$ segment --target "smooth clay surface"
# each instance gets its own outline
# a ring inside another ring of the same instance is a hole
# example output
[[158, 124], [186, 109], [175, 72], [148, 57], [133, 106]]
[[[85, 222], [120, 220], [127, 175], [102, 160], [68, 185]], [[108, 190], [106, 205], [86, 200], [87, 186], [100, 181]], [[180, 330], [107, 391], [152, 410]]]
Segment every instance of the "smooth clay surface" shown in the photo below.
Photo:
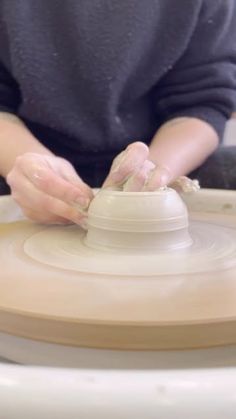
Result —
[[[236, 204], [236, 192], [201, 191], [186, 198], [189, 215], [189, 226], [185, 206], [179, 203], [180, 213], [172, 213], [161, 222], [157, 210], [148, 216], [152, 223], [152, 231], [127, 231], [127, 223], [119, 223], [119, 234], [114, 227], [114, 208], [110, 209], [102, 223], [96, 225], [96, 245], [87, 242], [86, 235], [79, 227], [47, 227], [24, 221], [0, 224], [0, 253], [2, 262], [0, 280], [0, 331], [36, 340], [82, 347], [128, 349], [160, 349], [195, 348], [236, 343]], [[143, 251], [140, 246], [146, 233], [148, 250]], [[103, 239], [103, 230], [108, 230], [112, 240], [107, 236], [105, 246]], [[127, 236], [138, 235], [126, 247]], [[164, 243], [161, 249], [160, 240], [152, 240], [161, 234]], [[155, 225], [160, 227], [162, 231], [154, 231]], [[180, 246], [172, 246], [176, 242], [182, 242]], [[89, 220], [94, 226], [94, 217]], [[114, 233], [120, 237], [114, 240]]]

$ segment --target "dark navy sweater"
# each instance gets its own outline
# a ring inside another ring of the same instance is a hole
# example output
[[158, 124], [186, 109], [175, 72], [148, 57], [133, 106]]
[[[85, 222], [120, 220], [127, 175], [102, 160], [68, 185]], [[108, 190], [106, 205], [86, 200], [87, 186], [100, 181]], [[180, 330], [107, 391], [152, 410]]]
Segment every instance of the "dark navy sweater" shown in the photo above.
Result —
[[132, 141], [141, 140], [148, 144], [162, 123], [178, 116], [193, 116], [209, 122], [221, 137], [226, 120], [235, 109], [236, 75], [236, 0], [52, 0], [0, 0], [0, 110], [15, 113], [21, 117], [38, 139], [59, 155], [65, 156], [82, 172], [82, 176], [92, 184], [100, 183], [98, 172], [103, 177], [113, 157]]

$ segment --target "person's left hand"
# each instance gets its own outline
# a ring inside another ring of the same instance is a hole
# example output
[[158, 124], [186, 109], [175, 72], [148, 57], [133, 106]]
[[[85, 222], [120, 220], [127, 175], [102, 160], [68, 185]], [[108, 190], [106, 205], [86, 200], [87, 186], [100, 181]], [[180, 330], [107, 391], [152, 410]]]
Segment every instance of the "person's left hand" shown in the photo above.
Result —
[[170, 171], [166, 168], [155, 165], [149, 158], [149, 149], [147, 145], [141, 142], [134, 142], [128, 146], [125, 150], [116, 157], [113, 162], [109, 173], [102, 187], [122, 187], [123, 190], [128, 191], [153, 191], [168, 184], [171, 179]]

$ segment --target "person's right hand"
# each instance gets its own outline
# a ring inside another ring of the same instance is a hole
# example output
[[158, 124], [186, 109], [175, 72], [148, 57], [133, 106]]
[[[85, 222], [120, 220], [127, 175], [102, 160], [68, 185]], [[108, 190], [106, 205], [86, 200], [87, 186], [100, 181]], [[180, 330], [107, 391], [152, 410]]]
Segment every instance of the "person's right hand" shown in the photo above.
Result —
[[86, 219], [86, 211], [93, 196], [91, 188], [82, 181], [71, 164], [65, 159], [51, 155], [32, 153], [25, 153], [17, 158], [14, 166], [7, 176], [7, 182], [10, 186], [13, 198], [21, 207], [25, 216], [34, 221], [48, 224], [61, 223], [65, 224], [71, 222], [84, 226]]

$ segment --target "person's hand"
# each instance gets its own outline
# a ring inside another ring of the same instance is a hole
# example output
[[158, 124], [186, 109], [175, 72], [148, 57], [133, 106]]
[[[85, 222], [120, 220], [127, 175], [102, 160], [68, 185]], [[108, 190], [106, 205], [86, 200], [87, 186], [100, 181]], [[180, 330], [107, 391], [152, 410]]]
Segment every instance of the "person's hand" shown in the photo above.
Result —
[[149, 149], [147, 145], [141, 142], [134, 142], [128, 146], [125, 150], [116, 157], [113, 162], [108, 176], [104, 182], [103, 187], [122, 187], [123, 190], [128, 191], [153, 191], [168, 184], [171, 180], [171, 176], [170, 172], [167, 168], [156, 166], [153, 162], [149, 160]]
[[7, 176], [7, 182], [11, 188], [12, 196], [22, 209], [25, 216], [34, 221], [48, 224], [72, 222], [84, 226], [86, 219], [86, 211], [93, 196], [93, 192], [80, 178], [71, 164], [65, 159], [51, 155], [32, 153], [26, 153], [16, 159], [14, 166]]

